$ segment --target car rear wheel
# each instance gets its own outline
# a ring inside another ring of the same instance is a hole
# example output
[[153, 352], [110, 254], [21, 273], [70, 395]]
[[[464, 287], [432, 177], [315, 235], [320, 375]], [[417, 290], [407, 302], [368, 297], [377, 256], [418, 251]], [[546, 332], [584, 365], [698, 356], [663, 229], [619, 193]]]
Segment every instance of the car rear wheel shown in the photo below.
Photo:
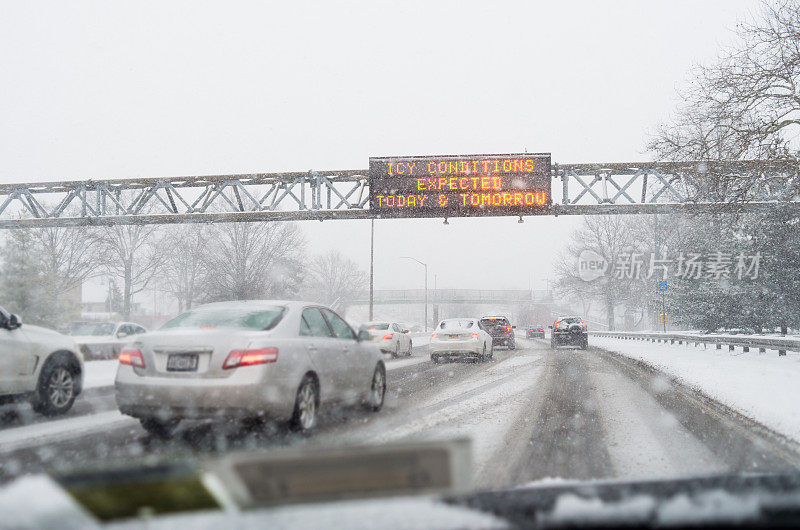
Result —
[[483, 346], [482, 352], [479, 359], [482, 362], [486, 362], [487, 360], [487, 355], [486, 351], [487, 351], [486, 343], [484, 343]]
[[174, 434], [180, 422], [179, 418], [162, 419], [153, 417], [148, 417], [144, 418], [140, 418], [140, 424], [148, 433], [159, 438], [166, 439], [171, 438]]
[[400, 345], [399, 340], [398, 340], [395, 347], [395, 350], [392, 355], [393, 358], [397, 358], [399, 357], [400, 349]]
[[310, 432], [316, 426], [319, 401], [319, 393], [315, 379], [307, 374], [298, 388], [293, 415], [290, 425], [293, 430], [304, 433]]
[[34, 400], [33, 406], [36, 411], [48, 416], [66, 413], [72, 406], [75, 400], [78, 383], [73, 369], [64, 359], [50, 360], [45, 366], [39, 379], [39, 383]]
[[408, 349], [407, 356], [412, 356], [413, 344], [413, 343], [410, 339]]
[[376, 368], [372, 380], [369, 395], [366, 406], [370, 411], [377, 412], [382, 408], [384, 402], [386, 387], [385, 371], [380, 364]]

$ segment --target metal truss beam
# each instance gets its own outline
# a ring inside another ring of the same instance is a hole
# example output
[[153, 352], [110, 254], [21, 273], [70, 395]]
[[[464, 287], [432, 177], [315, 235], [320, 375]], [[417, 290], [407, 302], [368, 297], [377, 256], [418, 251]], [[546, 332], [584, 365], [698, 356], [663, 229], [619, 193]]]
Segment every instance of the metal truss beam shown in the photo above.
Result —
[[[149, 224], [364, 219], [370, 218], [367, 170], [343, 170], [181, 177], [70, 181], [0, 185], [0, 228], [62, 226], [101, 226], [121, 224]], [[783, 187], [772, 193], [762, 193], [754, 200], [731, 202], [709, 200], [698, 182], [698, 175], [720, 169], [696, 163], [611, 163], [607, 164], [553, 164], [553, 205], [543, 214], [572, 215], [707, 212], [737, 213], [769, 210], [778, 207], [800, 208], [800, 196], [787, 196]], [[752, 161], [724, 163], [724, 172], [788, 177], [796, 174], [797, 168], [778, 163]]]

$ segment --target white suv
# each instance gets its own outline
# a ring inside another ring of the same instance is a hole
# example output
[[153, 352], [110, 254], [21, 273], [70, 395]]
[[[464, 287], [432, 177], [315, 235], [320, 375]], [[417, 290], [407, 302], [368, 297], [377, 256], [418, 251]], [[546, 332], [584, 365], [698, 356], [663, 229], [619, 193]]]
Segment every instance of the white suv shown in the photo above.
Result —
[[36, 411], [46, 415], [63, 414], [71, 408], [82, 387], [83, 371], [83, 360], [72, 339], [52, 330], [27, 324], [23, 326], [19, 317], [0, 308], [0, 404], [29, 399]]

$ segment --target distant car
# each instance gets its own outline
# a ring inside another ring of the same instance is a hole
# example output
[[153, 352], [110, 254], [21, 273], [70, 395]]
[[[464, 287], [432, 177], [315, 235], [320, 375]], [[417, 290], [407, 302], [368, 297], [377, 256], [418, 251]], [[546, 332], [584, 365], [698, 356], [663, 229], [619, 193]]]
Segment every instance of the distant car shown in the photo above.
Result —
[[540, 326], [529, 326], [526, 330], [526, 338], [530, 339], [531, 338], [538, 338], [545, 339], [545, 328]]
[[272, 300], [211, 303], [196, 307], [167, 322], [161, 329], [139, 336], [121, 351], [115, 383], [116, 401], [121, 412], [137, 418], [146, 430], [159, 437], [169, 437], [183, 418], [234, 418], [250, 422], [268, 419], [287, 421], [294, 430], [306, 432], [316, 427], [319, 407], [337, 404], [359, 403], [376, 412], [382, 407], [386, 388], [385, 366], [378, 348], [362, 341], [346, 321], [330, 309], [317, 304], [294, 301]]
[[551, 347], [555, 348], [559, 346], [569, 345], [578, 346], [582, 349], [587, 349], [588, 345], [588, 335], [586, 322], [579, 317], [574, 316], [572, 317], [563, 317], [559, 319], [551, 326], [552, 330], [551, 335]]
[[466, 359], [485, 361], [493, 358], [493, 344], [492, 337], [480, 327], [478, 319], [474, 318], [443, 319], [436, 328], [431, 337], [429, 348], [432, 361], [437, 363], [443, 360]]
[[143, 326], [130, 322], [101, 322], [79, 321], [66, 324], [63, 328], [76, 342], [85, 359], [89, 360], [104, 359], [116, 359], [124, 345], [138, 336], [147, 332]]
[[503, 316], [487, 316], [480, 319], [479, 323], [480, 327], [488, 333], [492, 338], [493, 346], [504, 346], [511, 350], [515, 349], [515, 337], [514, 330], [516, 326], [512, 326], [507, 318]]
[[408, 356], [412, 355], [413, 344], [408, 330], [397, 323], [382, 321], [376, 321], [363, 324], [359, 327], [359, 332], [364, 340], [375, 344], [384, 353], [390, 353], [394, 358], [402, 354]]
[[81, 391], [84, 371], [83, 360], [73, 340], [53, 330], [27, 324], [23, 326], [21, 319], [16, 314], [10, 314], [0, 307], [0, 404], [29, 400], [36, 411], [46, 415], [62, 414], [68, 411]]

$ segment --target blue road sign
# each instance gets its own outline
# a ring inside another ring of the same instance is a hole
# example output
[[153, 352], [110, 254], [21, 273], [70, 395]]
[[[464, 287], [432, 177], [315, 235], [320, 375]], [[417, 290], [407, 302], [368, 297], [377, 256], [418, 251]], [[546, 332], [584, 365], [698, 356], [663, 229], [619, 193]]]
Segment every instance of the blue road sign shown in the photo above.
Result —
[[666, 280], [661, 280], [663, 281], [658, 281], [658, 291], [663, 292], [668, 290], [668, 281]]

